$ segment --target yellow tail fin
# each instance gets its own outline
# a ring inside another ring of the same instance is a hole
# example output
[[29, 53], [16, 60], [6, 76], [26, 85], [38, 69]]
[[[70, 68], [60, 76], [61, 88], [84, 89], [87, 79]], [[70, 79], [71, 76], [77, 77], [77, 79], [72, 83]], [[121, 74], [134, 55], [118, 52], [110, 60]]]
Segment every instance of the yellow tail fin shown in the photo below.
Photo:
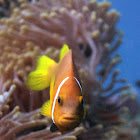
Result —
[[69, 49], [68, 45], [64, 44], [61, 49], [60, 52], [60, 54], [59, 59], [61, 60], [69, 50]]
[[56, 62], [48, 57], [43, 55], [44, 56], [40, 56], [37, 62], [37, 66], [35, 71], [29, 73], [26, 84], [27, 84], [28, 87], [32, 90], [42, 90], [48, 87], [50, 84], [51, 77], [54, 71], [56, 64]]

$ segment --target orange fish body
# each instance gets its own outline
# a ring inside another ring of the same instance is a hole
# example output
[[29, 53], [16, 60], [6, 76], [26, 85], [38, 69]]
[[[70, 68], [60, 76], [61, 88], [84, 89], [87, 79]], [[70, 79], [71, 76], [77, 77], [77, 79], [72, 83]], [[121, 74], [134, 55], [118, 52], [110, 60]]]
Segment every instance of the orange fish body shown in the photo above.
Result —
[[[58, 69], [56, 70], [56, 74], [54, 86], [54, 90], [52, 94], [52, 111], [51, 113], [53, 121], [61, 130], [66, 130], [64, 131], [70, 130], [74, 128], [79, 125], [83, 118], [84, 112], [84, 110], [82, 100], [83, 100], [81, 83], [80, 82], [77, 71], [72, 58], [72, 53], [70, 50], [64, 57], [58, 66]], [[62, 103], [58, 103], [57, 99], [58, 99], [59, 96], [61, 101], [62, 99]]]
[[[52, 118], [53, 124], [51, 128], [51, 131], [55, 131], [59, 129], [66, 131], [72, 130], [73, 129], [79, 125], [83, 119], [84, 115], [84, 111], [83, 94], [81, 83], [78, 74], [76, 67], [74, 63], [72, 55], [72, 51], [70, 50], [69, 49], [67, 45], [64, 45], [62, 49], [61, 48], [60, 57], [61, 59], [59, 63], [51, 62], [49, 63], [51, 64], [49, 68], [53, 72], [50, 77], [50, 100], [44, 103], [44, 104], [41, 110], [41, 114], [47, 116], [51, 116]], [[32, 89], [34, 89], [34, 85], [38, 85], [35, 83], [32, 84], [32, 77], [34, 80], [33, 74], [29, 75], [27, 83]], [[41, 71], [40, 69], [38, 70], [39, 69], [35, 70]], [[44, 81], [45, 80], [43, 80], [42, 85]], [[39, 78], [37, 79], [42, 79], [40, 78]]]

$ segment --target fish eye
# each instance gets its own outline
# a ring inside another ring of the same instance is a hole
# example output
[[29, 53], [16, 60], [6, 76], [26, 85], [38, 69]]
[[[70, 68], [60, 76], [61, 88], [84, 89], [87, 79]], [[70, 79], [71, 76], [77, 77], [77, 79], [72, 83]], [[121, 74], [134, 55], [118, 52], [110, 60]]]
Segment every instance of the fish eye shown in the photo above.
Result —
[[60, 96], [58, 96], [58, 101], [59, 105], [63, 106], [62, 105], [62, 100]]
[[60, 95], [58, 98], [58, 103], [60, 103]]

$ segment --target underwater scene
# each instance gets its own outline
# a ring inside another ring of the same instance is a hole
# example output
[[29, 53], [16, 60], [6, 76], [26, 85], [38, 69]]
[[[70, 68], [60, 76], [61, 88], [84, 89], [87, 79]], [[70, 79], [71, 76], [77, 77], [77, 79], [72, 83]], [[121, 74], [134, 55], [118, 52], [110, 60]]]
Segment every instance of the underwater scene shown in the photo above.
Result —
[[[123, 6], [128, 1], [98, 0], [0, 0], [0, 140], [140, 140], [140, 93], [139, 56], [140, 48], [138, 51], [138, 41], [135, 44], [133, 40], [139, 40], [137, 35], [140, 33], [136, 27], [139, 26], [140, 20], [137, 15], [126, 13]], [[130, 0], [125, 8], [134, 8], [134, 2], [131, 6]], [[138, 6], [140, 3], [135, 3], [136, 7], [135, 12], [140, 12]], [[133, 32], [129, 25], [135, 26]]]

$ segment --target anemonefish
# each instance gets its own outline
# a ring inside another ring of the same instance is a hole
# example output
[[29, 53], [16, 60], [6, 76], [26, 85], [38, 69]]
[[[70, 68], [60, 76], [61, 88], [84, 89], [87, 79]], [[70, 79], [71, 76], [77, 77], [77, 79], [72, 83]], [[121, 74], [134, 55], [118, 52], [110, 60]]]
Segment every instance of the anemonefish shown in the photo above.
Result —
[[72, 55], [72, 52], [66, 44], [64, 44], [60, 51], [60, 59], [58, 63], [48, 57], [43, 55], [38, 58], [37, 65], [35, 71], [29, 73], [27, 80], [27, 84], [30, 89], [33, 90], [42, 90], [50, 86], [50, 100], [44, 103], [41, 109], [41, 114], [45, 116], [51, 116], [53, 123], [50, 129], [53, 133], [59, 129], [65, 131], [69, 131], [73, 129], [79, 125], [83, 119], [85, 115], [84, 107], [83, 90], [78, 74], [78, 72], [74, 63]]

